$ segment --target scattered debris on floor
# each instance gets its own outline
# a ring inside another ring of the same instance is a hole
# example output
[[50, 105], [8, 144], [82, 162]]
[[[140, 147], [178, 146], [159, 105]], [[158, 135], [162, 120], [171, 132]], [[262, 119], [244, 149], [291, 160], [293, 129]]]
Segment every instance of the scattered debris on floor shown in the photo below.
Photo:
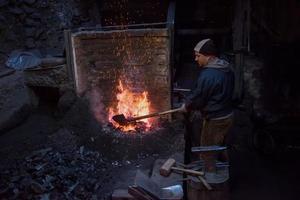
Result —
[[0, 186], [0, 196], [11, 199], [74, 199], [78, 198], [83, 199], [97, 199], [96, 193], [98, 189], [108, 182], [111, 178], [109, 171], [115, 165], [104, 158], [99, 152], [87, 150], [82, 146], [72, 152], [60, 152], [56, 151], [51, 148], [42, 149], [34, 152], [22, 160], [18, 161], [9, 169], [0, 172], [1, 181]]

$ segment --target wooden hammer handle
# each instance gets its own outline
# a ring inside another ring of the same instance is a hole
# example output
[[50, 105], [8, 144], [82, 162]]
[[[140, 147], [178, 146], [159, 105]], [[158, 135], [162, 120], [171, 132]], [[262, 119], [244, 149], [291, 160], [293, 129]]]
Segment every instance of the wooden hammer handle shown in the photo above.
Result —
[[201, 171], [189, 170], [191, 169], [186, 169], [175, 167], [171, 167], [172, 170], [175, 170], [183, 172], [194, 175], [199, 176], [203, 176], [204, 174], [205, 173]]
[[153, 200], [155, 199], [149, 196], [149, 195], [144, 192], [141, 191], [137, 188], [133, 186], [129, 186], [128, 189], [128, 193], [134, 197], [135, 199], [142, 200]]
[[198, 178], [208, 190], [212, 190], [212, 187], [210, 185], [203, 177], [199, 176], [198, 177]]
[[182, 110], [181, 106], [180, 108], [173, 109], [162, 112], [159, 112], [159, 115], [163, 115], [171, 113], [177, 112]]

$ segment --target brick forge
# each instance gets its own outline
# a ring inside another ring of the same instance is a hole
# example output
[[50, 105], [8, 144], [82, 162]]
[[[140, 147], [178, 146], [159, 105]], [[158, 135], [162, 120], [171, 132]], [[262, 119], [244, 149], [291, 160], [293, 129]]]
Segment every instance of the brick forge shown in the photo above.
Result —
[[148, 98], [151, 103], [150, 112], [154, 112], [171, 109], [171, 80], [170, 57], [170, 39], [168, 29], [126, 29], [128, 30], [108, 31], [82, 31], [71, 34], [71, 40], [73, 63], [76, 91], [79, 96], [86, 96], [91, 99], [96, 97], [97, 101], [101, 101], [102, 117], [98, 117], [101, 122], [104, 119], [108, 120], [108, 108], [115, 105], [117, 101], [116, 97], [118, 81], [122, 80], [123, 84], [131, 88], [133, 92], [140, 93], [144, 91], [148, 91]]

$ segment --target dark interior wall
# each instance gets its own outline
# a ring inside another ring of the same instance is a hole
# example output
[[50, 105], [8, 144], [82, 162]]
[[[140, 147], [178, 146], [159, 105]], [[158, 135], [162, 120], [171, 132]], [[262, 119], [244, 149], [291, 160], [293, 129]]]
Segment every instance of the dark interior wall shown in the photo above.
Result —
[[[300, 45], [299, 39], [300, 17], [300, 0], [250, 0], [250, 17], [247, 16], [247, 0], [222, 1], [192, 0], [188, 2], [182, 1], [176, 1], [176, 37], [175, 41], [176, 59], [176, 70], [175, 79], [177, 87], [188, 88], [193, 86], [192, 80], [196, 80], [198, 71], [193, 54], [193, 49], [199, 40], [206, 38], [211, 38], [215, 40], [221, 52], [230, 52], [234, 55], [242, 55], [240, 61], [235, 63], [237, 67], [240, 63], [242, 77], [244, 98], [242, 111], [237, 111], [237, 117], [235, 123], [237, 130], [236, 138], [232, 139], [239, 144], [244, 144], [265, 151], [265, 145], [268, 149], [271, 143], [272, 148], [278, 150], [276, 144], [289, 144], [291, 140], [296, 143], [300, 140], [294, 136], [299, 135], [300, 95], [300, 79], [298, 73], [300, 65], [299, 59]], [[268, 133], [269, 141], [256, 136], [258, 135], [266, 136], [262, 133]], [[250, 35], [248, 32], [247, 19], [250, 19]], [[254, 141], [262, 140], [254, 145]], [[242, 9], [235, 9], [241, 5]]]
[[120, 25], [149, 23], [166, 22], [167, 13], [169, 2], [168, 0], [164, 1], [156, 0], [146, 0], [142, 1], [138, 0], [103, 0], [101, 8], [102, 20], [102, 24], [105, 26]]
[[194, 81], [197, 77], [198, 71], [197, 65], [194, 61], [194, 54], [193, 50], [196, 44], [201, 40], [207, 38], [213, 39], [220, 50], [220, 53], [230, 52], [232, 48], [232, 34], [231, 32], [232, 22], [234, 15], [234, 5], [233, 0], [224, 1], [220, 0], [207, 1], [203, 0], [191, 0], [187, 2], [185, 1], [176, 1], [175, 30], [175, 67], [176, 69], [174, 81], [181, 87], [188, 88], [193, 87]]
[[262, 91], [263, 99], [263, 104], [266, 110], [275, 114], [294, 115], [298, 115], [300, 109], [300, 105], [299, 101], [300, 97], [300, 91], [297, 89], [300, 84], [300, 80], [297, 74], [298, 69], [300, 66], [299, 58], [300, 46], [300, 1], [294, 0], [290, 0], [286, 1], [282, 0], [268, 1], [270, 0], [260, 1], [256, 0], [252, 2], [252, 12], [253, 20], [251, 33], [252, 37], [251, 44], [253, 53], [264, 62], [264, 67], [262, 71], [262, 83], [264, 86]]
[[269, 29], [268, 34], [273, 33], [271, 38], [283, 42], [290, 42], [299, 39], [300, 35], [300, 26], [299, 28], [300, 20], [300, 12], [299, 14], [300, 6], [300, 1], [296, 0], [272, 0], [274, 1], [268, 0], [260, 1], [254, 0], [252, 3], [252, 14], [255, 19], [259, 19], [261, 21], [256, 23], [261, 26], [264, 22], [265, 27]]
[[268, 47], [268, 52], [265, 56], [265, 68], [263, 72], [263, 77], [265, 85], [265, 89], [266, 97], [264, 100], [267, 110], [277, 113], [295, 114], [300, 112], [300, 93], [299, 89], [300, 81], [298, 72], [300, 66], [299, 57], [300, 47], [299, 49], [300, 41], [296, 41], [292, 43], [287, 43], [279, 45], [273, 45]]
[[[274, 114], [293, 115], [298, 115], [300, 108], [300, 93], [297, 88], [300, 83], [297, 73], [300, 63], [298, 58], [300, 50], [300, 1], [296, 0], [251, 0], [250, 47], [250, 52], [246, 51], [243, 54], [248, 57], [245, 60], [244, 66], [252, 69], [244, 69], [245, 80], [247, 97], [254, 99], [256, 105], [254, 106]], [[175, 41], [176, 59], [176, 72], [175, 81], [181, 81], [183, 87], [191, 84], [185, 84], [186, 80], [196, 78], [197, 68], [194, 62], [193, 49], [196, 43], [200, 40], [206, 38], [211, 38], [216, 41], [217, 45], [222, 53], [234, 53], [233, 48], [233, 25], [236, 15], [235, 5], [240, 0], [226, 1], [217, 1], [193, 0], [188, 3], [181, 1], [176, 1], [176, 37]], [[186, 74], [188, 70], [191, 74]], [[243, 35], [247, 35], [246, 31]]]
[[231, 25], [231, 23], [233, 16], [233, 9], [232, 11], [233, 4], [233, 0], [224, 1], [218, 0], [204, 1], [206, 0], [191, 0], [187, 2], [185, 1], [176, 1], [176, 22], [179, 23], [181, 27], [190, 28], [214, 28], [219, 27], [226, 28]]
[[192, 0], [187, 3], [183, 1], [176, 1], [176, 27], [179, 31], [182, 29], [194, 30], [194, 33], [185, 33], [188, 35], [193, 36], [197, 42], [205, 37], [211, 37], [216, 40], [219, 45], [219, 47], [223, 48], [223, 44], [222, 44], [224, 36], [231, 34], [230, 29], [231, 31], [232, 22], [234, 15], [233, 9], [234, 7], [233, 0], [223, 1], [221, 0], [203, 1]]

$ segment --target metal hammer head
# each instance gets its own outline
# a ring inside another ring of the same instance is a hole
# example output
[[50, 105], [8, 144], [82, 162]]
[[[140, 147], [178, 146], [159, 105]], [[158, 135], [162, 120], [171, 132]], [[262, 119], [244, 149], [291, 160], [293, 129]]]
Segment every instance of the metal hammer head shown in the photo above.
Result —
[[160, 169], [160, 175], [164, 176], [166, 177], [170, 175], [172, 168], [175, 164], [176, 163], [175, 159], [169, 158], [162, 166]]
[[192, 147], [191, 150], [192, 152], [199, 153], [204, 153], [215, 152], [219, 152], [223, 151], [227, 149], [227, 147], [215, 145], [211, 145], [213, 146], [204, 146]]

